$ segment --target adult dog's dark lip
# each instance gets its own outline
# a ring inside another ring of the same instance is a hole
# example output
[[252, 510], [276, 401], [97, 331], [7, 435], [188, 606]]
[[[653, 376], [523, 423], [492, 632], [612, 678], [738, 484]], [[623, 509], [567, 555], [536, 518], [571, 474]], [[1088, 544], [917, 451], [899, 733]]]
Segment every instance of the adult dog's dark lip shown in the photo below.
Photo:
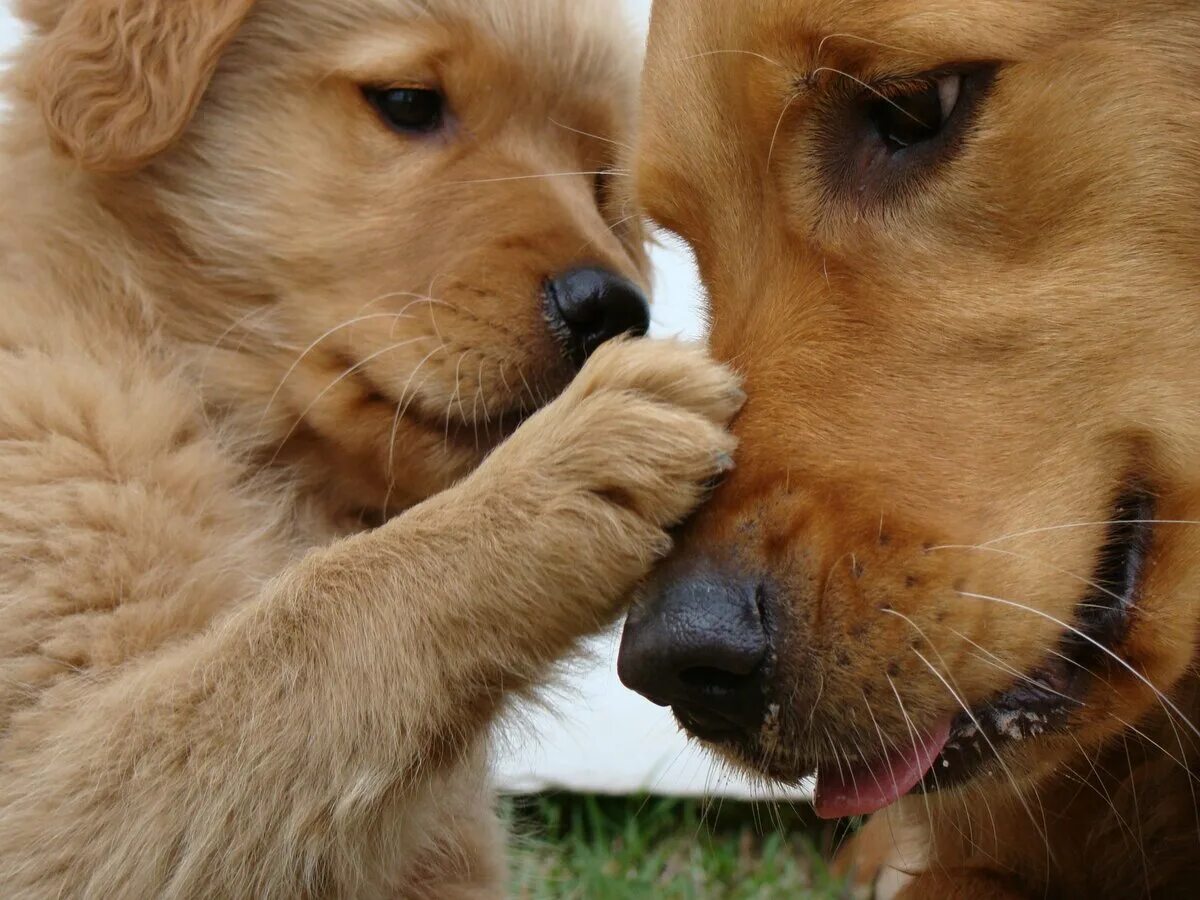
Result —
[[716, 718], [709, 718], [696, 715], [691, 715], [673, 710], [676, 719], [686, 732], [702, 741], [714, 744], [724, 744], [735, 743], [743, 738], [745, 731], [732, 723]]
[[1066, 731], [1072, 714], [1081, 704], [1091, 670], [1108, 649], [1116, 648], [1125, 638], [1138, 597], [1153, 536], [1154, 498], [1146, 489], [1139, 487], [1126, 491], [1116, 505], [1106, 541], [1100, 553], [1091, 588], [1079, 605], [1075, 631], [1065, 635], [1057, 652], [1037, 671], [982, 707], [959, 715], [953, 724], [950, 739], [919, 788], [932, 791], [958, 786], [999, 766], [998, 752], [1004, 745], [1040, 735]]

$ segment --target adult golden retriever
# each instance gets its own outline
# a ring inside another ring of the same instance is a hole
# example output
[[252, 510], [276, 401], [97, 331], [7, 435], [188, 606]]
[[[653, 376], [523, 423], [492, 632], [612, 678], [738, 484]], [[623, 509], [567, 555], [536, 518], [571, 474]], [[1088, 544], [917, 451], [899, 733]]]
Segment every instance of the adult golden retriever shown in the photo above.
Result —
[[486, 732], [509, 696], [536, 686], [579, 638], [612, 618], [733, 450], [725, 425], [742, 398], [728, 371], [681, 345], [605, 339], [647, 328], [640, 230], [607, 200], [617, 144], [628, 140], [637, 68], [613, 5], [596, 0], [19, 0], [32, 32], [11, 73], [0, 176], [0, 895], [15, 898], [490, 897], [502, 893], [498, 837], [486, 787]]
[[883, 812], [848, 853], [863, 873], [886, 861], [880, 889], [911, 898], [1196, 896], [1199, 872], [1197, 623], [1200, 619], [1200, 85], [1200, 7], [1192, 0], [754, 0], [657, 0], [653, 21], [636, 176], [638, 195], [652, 217], [692, 243], [711, 296], [714, 352], [745, 375], [749, 400], [737, 423], [738, 467], [688, 529], [626, 628], [622, 674], [724, 756], [756, 772], [793, 782], [815, 773], [817, 810], [828, 818]]

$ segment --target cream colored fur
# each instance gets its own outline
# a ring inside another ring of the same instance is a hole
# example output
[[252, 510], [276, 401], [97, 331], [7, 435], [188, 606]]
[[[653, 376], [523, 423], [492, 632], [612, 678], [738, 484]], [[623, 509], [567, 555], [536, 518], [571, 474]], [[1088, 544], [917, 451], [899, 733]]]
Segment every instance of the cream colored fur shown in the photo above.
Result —
[[[0, 891], [5, 898], [498, 897], [504, 872], [486, 776], [488, 730], [510, 697], [539, 686], [581, 637], [611, 621], [733, 450], [725, 425], [742, 400], [728, 372], [684, 345], [626, 342], [603, 349], [558, 399], [533, 412], [571, 378], [541, 318], [541, 281], [575, 264], [595, 263], [641, 278], [641, 233], [596, 203], [603, 184], [587, 172], [607, 170], [630, 122], [635, 63], [609, 4], [571, 0], [308, 0], [24, 0], [35, 33], [17, 59], [9, 94], [15, 109], [0, 150]], [[442, 84], [457, 115], [458, 130], [423, 143], [388, 132], [358, 94], [361, 83]]]

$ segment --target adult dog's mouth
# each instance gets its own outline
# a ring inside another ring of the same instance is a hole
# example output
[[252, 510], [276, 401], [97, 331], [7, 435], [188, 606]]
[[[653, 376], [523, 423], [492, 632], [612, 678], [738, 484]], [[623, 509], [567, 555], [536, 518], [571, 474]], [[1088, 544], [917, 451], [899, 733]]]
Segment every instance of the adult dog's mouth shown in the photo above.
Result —
[[1116, 505], [1089, 589], [1079, 604], [1075, 622], [1067, 627], [1059, 647], [1036, 672], [1019, 677], [1016, 684], [988, 702], [928, 730], [912, 732], [910, 745], [887, 758], [861, 764], [823, 768], [818, 773], [816, 802], [818, 814], [831, 819], [873, 813], [914, 790], [932, 792], [960, 786], [981, 775], [994, 774], [1003, 767], [1001, 752], [1005, 746], [1042, 735], [1063, 732], [1069, 728], [1072, 714], [1082, 705], [1093, 667], [1122, 643], [1130, 625], [1151, 545], [1155, 505], [1150, 493], [1138, 488], [1125, 493]]
[[1071, 713], [1080, 706], [1093, 664], [1121, 643], [1129, 627], [1151, 542], [1154, 503], [1149, 494], [1141, 490], [1126, 494], [1117, 504], [1089, 591], [1078, 607], [1077, 622], [1065, 636], [1058, 651], [1037, 671], [980, 709], [960, 714], [952, 726], [948, 741], [920, 785], [927, 791], [956, 786], [998, 764], [997, 752], [1002, 745], [1068, 728]]

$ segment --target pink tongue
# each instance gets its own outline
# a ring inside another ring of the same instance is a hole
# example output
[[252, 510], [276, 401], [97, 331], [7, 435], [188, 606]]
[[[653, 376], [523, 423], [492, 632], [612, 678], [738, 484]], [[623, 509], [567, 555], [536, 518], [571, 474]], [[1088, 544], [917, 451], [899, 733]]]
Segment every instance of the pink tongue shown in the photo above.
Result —
[[914, 745], [892, 756], [869, 763], [857, 764], [851, 768], [835, 765], [822, 767], [818, 774], [815, 800], [816, 812], [821, 818], [830, 819], [872, 814], [890, 805], [913, 790], [929, 770], [949, 739], [951, 723], [949, 719], [934, 728], [922, 744], [920, 735]]

